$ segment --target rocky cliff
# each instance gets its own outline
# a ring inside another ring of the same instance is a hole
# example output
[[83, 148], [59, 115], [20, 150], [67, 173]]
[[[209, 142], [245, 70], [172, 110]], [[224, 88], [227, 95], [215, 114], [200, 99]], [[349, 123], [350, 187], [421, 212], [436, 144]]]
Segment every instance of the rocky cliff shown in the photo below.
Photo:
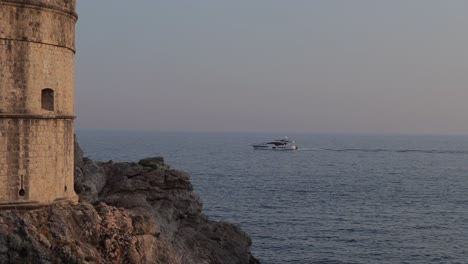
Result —
[[0, 263], [159, 263], [170, 264], [247, 263], [251, 264], [259, 263], [250, 253], [251, 238], [237, 226], [227, 223], [211, 221], [202, 213], [202, 205], [191, 184], [187, 174], [170, 168], [162, 158], [148, 158], [135, 163], [96, 162], [84, 157], [81, 150], [77, 144], [75, 150], [75, 189], [80, 197], [80, 203], [74, 206], [64, 205], [55, 205], [32, 210], [10, 210], [0, 211]]

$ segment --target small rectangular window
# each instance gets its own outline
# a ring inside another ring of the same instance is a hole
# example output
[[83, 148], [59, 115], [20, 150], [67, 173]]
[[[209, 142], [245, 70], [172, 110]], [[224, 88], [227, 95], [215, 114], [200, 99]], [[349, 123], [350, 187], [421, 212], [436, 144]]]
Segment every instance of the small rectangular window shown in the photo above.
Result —
[[52, 89], [48, 88], [42, 90], [41, 99], [41, 105], [42, 109], [50, 111], [54, 111], [54, 92]]

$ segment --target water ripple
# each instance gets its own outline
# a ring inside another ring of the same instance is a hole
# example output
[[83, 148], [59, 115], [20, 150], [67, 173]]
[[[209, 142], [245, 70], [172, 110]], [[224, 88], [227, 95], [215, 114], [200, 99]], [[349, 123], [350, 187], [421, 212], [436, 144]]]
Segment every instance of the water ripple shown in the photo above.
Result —
[[301, 146], [314, 146], [293, 152], [255, 152], [250, 147], [251, 142], [263, 141], [267, 136], [255, 134], [206, 134], [131, 132], [110, 133], [89, 132], [78, 134], [83, 146], [90, 157], [105, 160], [135, 160], [149, 156], [164, 156], [166, 161], [175, 168], [182, 169], [190, 173], [195, 190], [201, 195], [206, 214], [212, 219], [232, 222], [241, 225], [253, 238], [253, 253], [265, 264], [384, 264], [405, 263], [418, 264], [467, 263], [468, 193], [468, 137], [439, 137], [299, 135], [295, 139]]

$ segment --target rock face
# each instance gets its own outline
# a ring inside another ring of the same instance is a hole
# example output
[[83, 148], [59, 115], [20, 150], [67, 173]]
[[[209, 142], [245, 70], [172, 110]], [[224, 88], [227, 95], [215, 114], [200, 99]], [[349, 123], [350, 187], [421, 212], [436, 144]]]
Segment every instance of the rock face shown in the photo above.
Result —
[[153, 263], [176, 264], [200, 264], [223, 263], [250, 264], [259, 263], [250, 253], [251, 238], [237, 226], [227, 223], [210, 221], [202, 212], [202, 205], [191, 184], [187, 174], [170, 168], [162, 158], [148, 158], [135, 163], [96, 162], [83, 157], [81, 149], [76, 144], [75, 151], [75, 189], [80, 198], [80, 203], [76, 206], [56, 205], [33, 210], [10, 210], [0, 211], [0, 263]]

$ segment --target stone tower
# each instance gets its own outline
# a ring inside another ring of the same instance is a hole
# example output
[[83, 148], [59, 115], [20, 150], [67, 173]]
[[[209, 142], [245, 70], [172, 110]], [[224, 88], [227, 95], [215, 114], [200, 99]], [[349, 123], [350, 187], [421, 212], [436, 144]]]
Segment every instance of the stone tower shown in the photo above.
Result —
[[76, 0], [0, 0], [0, 208], [37, 206], [60, 202], [77, 202], [77, 197], [74, 191], [74, 83], [75, 25], [77, 18], [75, 11]]

